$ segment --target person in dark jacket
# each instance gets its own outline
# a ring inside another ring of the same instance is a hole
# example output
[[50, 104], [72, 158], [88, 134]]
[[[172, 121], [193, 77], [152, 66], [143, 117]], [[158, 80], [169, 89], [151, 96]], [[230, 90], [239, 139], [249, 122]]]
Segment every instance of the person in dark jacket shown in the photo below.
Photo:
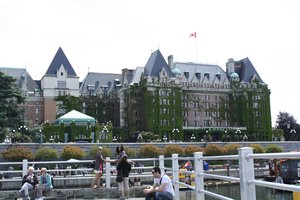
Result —
[[118, 188], [120, 196], [120, 199], [129, 199], [129, 176], [131, 169], [131, 165], [128, 161], [128, 156], [125, 154], [124, 154], [121, 159], [117, 166], [117, 173], [121, 174], [123, 176], [123, 180], [122, 182], [118, 182]]
[[103, 172], [103, 166], [105, 162], [104, 157], [103, 159], [102, 152], [103, 148], [100, 146], [98, 149], [95, 160], [94, 169], [95, 174], [96, 174], [94, 179], [91, 185], [92, 188], [102, 187], [102, 179], [101, 179]]
[[24, 176], [22, 181], [22, 185], [21, 189], [17, 192], [16, 192], [19, 196], [24, 194], [25, 198], [26, 199], [30, 199], [29, 194], [29, 190], [33, 190], [38, 182], [37, 176], [34, 173], [34, 169], [33, 167], [29, 167], [28, 169], [28, 173], [25, 175]]

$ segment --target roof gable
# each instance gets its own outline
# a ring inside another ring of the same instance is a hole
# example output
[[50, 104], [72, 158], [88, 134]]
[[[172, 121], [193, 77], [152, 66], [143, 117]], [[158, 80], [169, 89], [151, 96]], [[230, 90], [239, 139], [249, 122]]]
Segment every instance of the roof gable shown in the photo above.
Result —
[[15, 78], [16, 79], [16, 83], [21, 89], [25, 89], [29, 91], [33, 91], [37, 89], [40, 89], [39, 85], [35, 82], [25, 68], [0, 68], [0, 71], [9, 76], [11, 76]]
[[250, 58], [245, 58], [237, 62], [240, 62], [242, 67], [239, 69], [234, 69], [239, 72], [236, 73], [240, 74], [240, 81], [247, 82], [251, 82], [254, 76], [258, 81], [259, 79], [259, 82], [263, 83], [262, 79], [261, 78], [254, 67], [249, 59]]
[[47, 70], [46, 75], [56, 75], [59, 68], [63, 65], [66, 71], [68, 76], [77, 76], [77, 75], [74, 70], [72, 66], [68, 60], [61, 47], [60, 46], [54, 57], [50, 65]]
[[163, 57], [160, 51], [158, 50], [154, 52], [153, 52], [150, 57], [146, 64], [144, 72], [145, 77], [146, 76], [159, 76], [159, 74], [163, 68], [165, 69], [168, 75], [168, 76], [172, 77], [174, 76], [169, 67], [167, 63]]

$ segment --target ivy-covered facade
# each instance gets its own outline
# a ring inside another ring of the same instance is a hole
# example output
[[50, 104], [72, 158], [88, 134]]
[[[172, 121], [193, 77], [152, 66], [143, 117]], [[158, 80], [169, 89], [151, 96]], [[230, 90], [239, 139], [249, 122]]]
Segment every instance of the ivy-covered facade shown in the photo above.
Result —
[[[271, 140], [271, 134], [270, 89], [269, 91], [267, 84], [264, 83], [248, 58], [238, 61], [230, 59], [226, 65], [226, 71], [215, 65], [173, 62], [173, 56], [168, 56], [168, 64], [164, 59], [159, 50], [153, 52], [138, 79], [133, 75], [127, 82], [128, 86], [126, 90], [122, 90], [121, 101], [125, 106], [121, 107], [121, 122], [121, 127], [125, 128], [131, 137], [136, 136], [136, 132], [146, 131], [159, 135], [160, 139], [188, 141], [192, 139], [198, 141], [211, 140], [215, 141], [250, 140]], [[130, 86], [130, 80], [135, 80], [135, 84]]]

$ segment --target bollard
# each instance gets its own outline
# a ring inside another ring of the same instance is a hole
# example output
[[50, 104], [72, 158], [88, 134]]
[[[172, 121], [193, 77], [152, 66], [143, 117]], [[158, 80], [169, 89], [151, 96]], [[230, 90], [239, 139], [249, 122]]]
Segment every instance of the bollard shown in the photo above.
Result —
[[[3, 173], [1, 171], [0, 175], [0, 179], [3, 179]], [[2, 180], [0, 183], [0, 191], [2, 191]]]

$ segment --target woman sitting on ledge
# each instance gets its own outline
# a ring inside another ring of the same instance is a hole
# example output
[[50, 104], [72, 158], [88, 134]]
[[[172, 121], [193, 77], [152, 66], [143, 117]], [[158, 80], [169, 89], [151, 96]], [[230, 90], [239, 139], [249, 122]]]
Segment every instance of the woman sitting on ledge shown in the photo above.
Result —
[[47, 169], [46, 168], [42, 168], [41, 171], [41, 175], [39, 180], [39, 184], [36, 185], [36, 196], [37, 198], [41, 198], [43, 196], [43, 192], [46, 191], [48, 191], [52, 189], [53, 188], [51, 176], [47, 173]]

